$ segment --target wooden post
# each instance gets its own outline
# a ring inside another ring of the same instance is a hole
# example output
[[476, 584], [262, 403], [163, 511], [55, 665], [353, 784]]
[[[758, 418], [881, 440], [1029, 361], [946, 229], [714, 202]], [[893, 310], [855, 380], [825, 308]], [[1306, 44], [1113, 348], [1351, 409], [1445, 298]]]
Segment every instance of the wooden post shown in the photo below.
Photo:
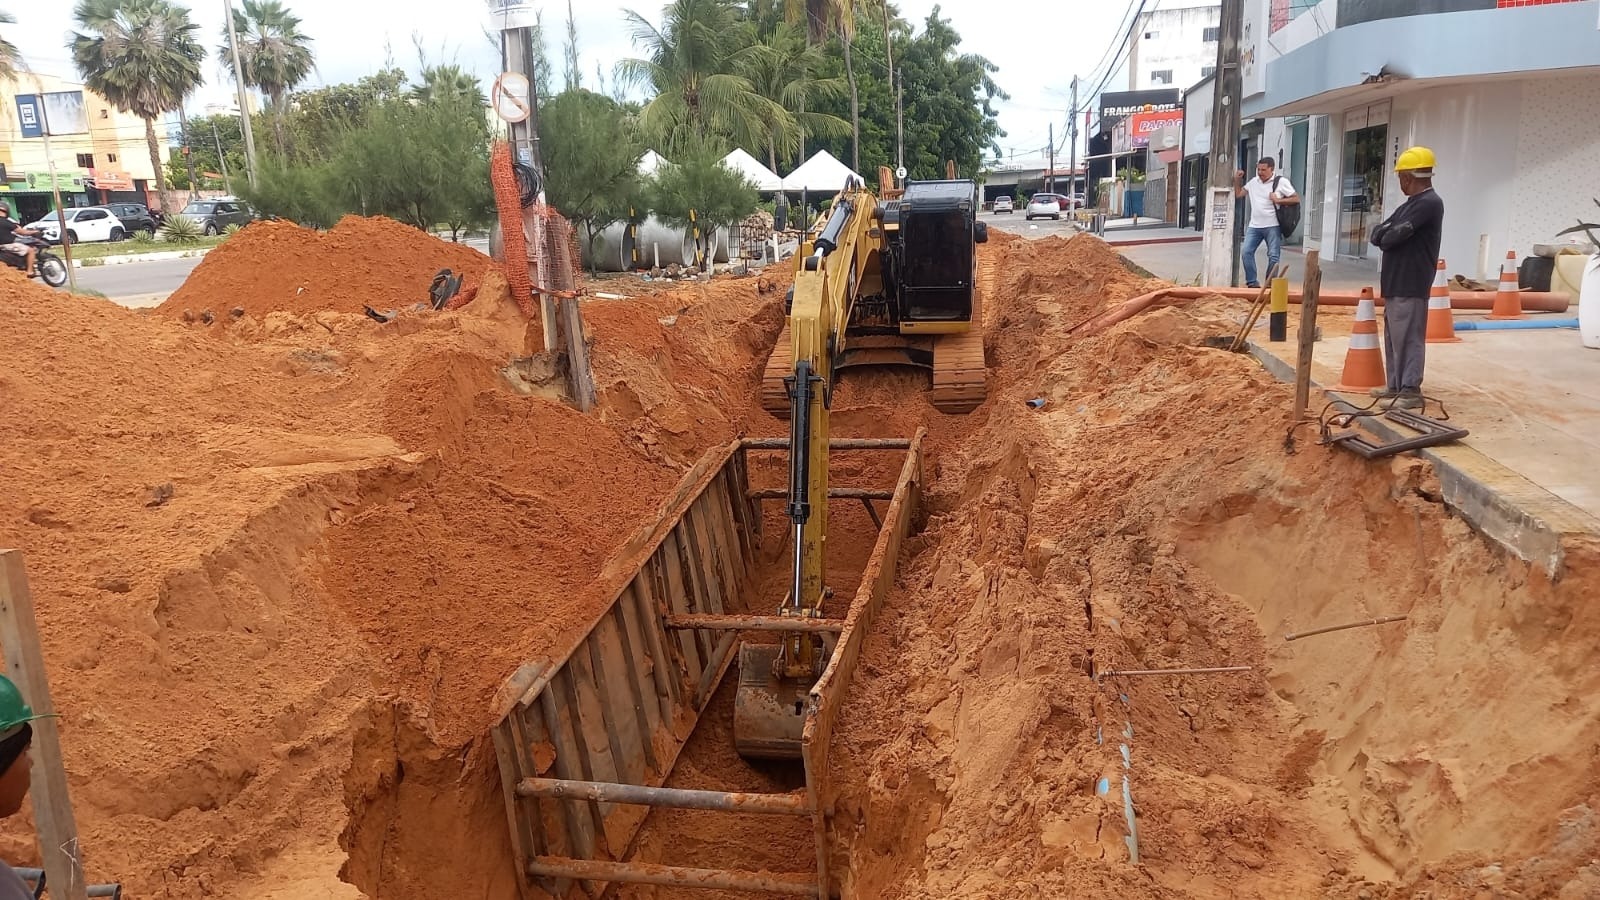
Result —
[[1316, 328], [1317, 309], [1321, 280], [1319, 250], [1313, 249], [1305, 253], [1306, 257], [1298, 341], [1298, 354], [1296, 370], [1295, 402], [1291, 424], [1296, 424], [1303, 421], [1309, 401], [1310, 379]]
[[8, 549], [0, 551], [0, 648], [4, 655], [6, 671], [36, 715], [49, 716], [33, 721], [31, 794], [37, 835], [50, 896], [59, 900], [87, 900], [87, 885], [60, 747], [58, 721], [55, 716], [31, 597], [21, 551]]

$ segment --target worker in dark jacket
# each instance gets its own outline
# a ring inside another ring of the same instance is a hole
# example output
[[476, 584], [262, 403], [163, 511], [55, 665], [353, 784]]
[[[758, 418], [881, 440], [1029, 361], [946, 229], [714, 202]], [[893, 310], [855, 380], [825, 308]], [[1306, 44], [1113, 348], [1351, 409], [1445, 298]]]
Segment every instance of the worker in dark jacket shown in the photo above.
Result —
[[1372, 231], [1370, 242], [1382, 250], [1381, 288], [1384, 301], [1384, 339], [1387, 385], [1371, 392], [1392, 408], [1415, 409], [1423, 405], [1421, 387], [1423, 382], [1428, 299], [1435, 276], [1442, 235], [1443, 203], [1432, 186], [1435, 157], [1429, 148], [1418, 146], [1405, 150], [1395, 163], [1401, 188], [1408, 199], [1385, 221]]

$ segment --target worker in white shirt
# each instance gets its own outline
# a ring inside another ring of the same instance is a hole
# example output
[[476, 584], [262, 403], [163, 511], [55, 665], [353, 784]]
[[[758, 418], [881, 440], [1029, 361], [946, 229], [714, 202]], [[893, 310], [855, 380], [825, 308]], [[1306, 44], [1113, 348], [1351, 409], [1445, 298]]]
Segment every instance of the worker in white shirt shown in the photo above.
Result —
[[1280, 261], [1284, 232], [1281, 226], [1280, 207], [1297, 205], [1301, 202], [1294, 187], [1287, 178], [1274, 174], [1275, 164], [1272, 157], [1263, 157], [1257, 164], [1257, 177], [1245, 183], [1243, 170], [1237, 170], [1235, 180], [1236, 196], [1249, 199], [1250, 216], [1242, 247], [1243, 265], [1247, 287], [1259, 287], [1255, 255], [1261, 243], [1266, 241], [1268, 254], [1267, 272], [1272, 272]]

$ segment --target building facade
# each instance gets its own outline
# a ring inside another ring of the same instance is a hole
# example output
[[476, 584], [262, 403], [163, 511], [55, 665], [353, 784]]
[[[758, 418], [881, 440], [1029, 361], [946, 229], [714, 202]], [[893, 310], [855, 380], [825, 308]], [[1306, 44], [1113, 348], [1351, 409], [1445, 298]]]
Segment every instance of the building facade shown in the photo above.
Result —
[[1371, 229], [1404, 201], [1392, 166], [1401, 150], [1418, 143], [1432, 148], [1439, 158], [1435, 184], [1447, 207], [1442, 253], [1450, 271], [1490, 278], [1509, 249], [1526, 256], [1534, 243], [1548, 243], [1581, 216], [1592, 219], [1600, 192], [1600, 0], [1292, 0], [1246, 0], [1246, 27], [1242, 47], [1246, 157], [1272, 156], [1305, 196], [1303, 239], [1341, 257], [1374, 260], [1378, 252], [1367, 243]]
[[[0, 187], [0, 199], [8, 200], [23, 221], [46, 214], [53, 206], [49, 166], [45, 151], [44, 128], [49, 127], [50, 147], [64, 201], [69, 207], [120, 201], [158, 205], [158, 183], [152, 168], [144, 120], [120, 111], [79, 83], [47, 75], [19, 75], [17, 79], [0, 81], [0, 161], [6, 172]], [[163, 166], [170, 154], [165, 127], [158, 124], [157, 142]]]
[[1128, 90], [1135, 91], [1168, 88], [1182, 89], [1211, 74], [1215, 68], [1221, 17], [1220, 3], [1215, 0], [1166, 0], [1151, 12], [1143, 13], [1130, 28], [1128, 39]]

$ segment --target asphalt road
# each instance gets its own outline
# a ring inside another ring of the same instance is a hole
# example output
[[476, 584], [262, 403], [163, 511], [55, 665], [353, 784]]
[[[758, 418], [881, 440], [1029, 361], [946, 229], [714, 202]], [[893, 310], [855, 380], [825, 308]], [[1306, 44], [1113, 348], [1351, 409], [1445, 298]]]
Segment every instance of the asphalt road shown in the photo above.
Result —
[[175, 291], [204, 258], [187, 258], [136, 262], [121, 265], [81, 268], [77, 270], [78, 288], [96, 291], [118, 302], [168, 295]]
[[1053, 235], [1069, 235], [1075, 232], [1070, 218], [1064, 213], [1062, 219], [1056, 220], [1037, 218], [1029, 223], [1022, 212], [1006, 214], [983, 213], [980, 220], [987, 222], [990, 228], [1011, 232], [1029, 238], [1037, 238]]

